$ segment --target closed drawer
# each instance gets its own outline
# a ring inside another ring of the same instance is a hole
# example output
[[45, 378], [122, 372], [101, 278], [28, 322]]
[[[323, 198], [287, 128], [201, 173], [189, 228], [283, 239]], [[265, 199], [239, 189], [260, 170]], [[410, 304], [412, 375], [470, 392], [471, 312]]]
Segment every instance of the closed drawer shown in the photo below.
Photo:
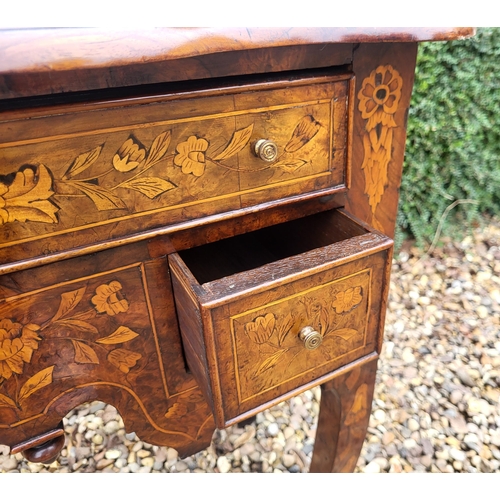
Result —
[[209, 408], [194, 379], [185, 369], [166, 259], [149, 259], [144, 244], [136, 244], [0, 277], [0, 444], [16, 445], [54, 429], [68, 412], [79, 404], [99, 399], [115, 406], [125, 421], [128, 432], [133, 431], [149, 442], [192, 452], [197, 436], [204, 435], [207, 422], [211, 422]]
[[315, 384], [325, 381], [337, 369], [378, 350], [382, 334], [392, 242], [389, 238], [363, 225], [343, 211], [336, 210], [318, 214], [170, 255], [169, 259], [177, 311], [185, 350], [189, 366], [212, 407], [219, 427], [230, 425]]
[[[297, 196], [318, 196], [346, 189], [347, 182], [350, 74], [326, 76], [221, 87], [214, 90], [179, 91], [136, 98], [10, 111], [0, 115], [0, 261], [7, 262], [92, 245], [158, 228], [162, 233], [174, 226], [200, 224], [228, 211], [236, 216], [265, 203], [283, 204]], [[271, 140], [277, 147], [277, 157], [270, 162], [255, 155], [255, 144], [261, 139]]]

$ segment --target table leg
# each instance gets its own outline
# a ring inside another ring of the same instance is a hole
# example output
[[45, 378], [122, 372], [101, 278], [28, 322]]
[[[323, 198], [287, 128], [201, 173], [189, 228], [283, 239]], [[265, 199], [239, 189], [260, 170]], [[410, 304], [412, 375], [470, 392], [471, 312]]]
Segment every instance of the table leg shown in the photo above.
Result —
[[352, 472], [356, 465], [365, 438], [370, 416], [377, 366], [378, 357], [361, 365], [357, 366], [322, 385], [321, 401], [316, 440], [310, 472]]

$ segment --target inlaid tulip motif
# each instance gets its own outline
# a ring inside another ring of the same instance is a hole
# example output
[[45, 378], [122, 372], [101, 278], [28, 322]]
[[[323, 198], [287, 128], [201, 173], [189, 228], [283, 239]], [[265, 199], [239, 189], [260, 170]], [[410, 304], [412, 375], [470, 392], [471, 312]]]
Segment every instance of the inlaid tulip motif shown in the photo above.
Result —
[[270, 312], [258, 316], [244, 325], [245, 335], [260, 348], [266, 347], [264, 361], [259, 361], [254, 375], [258, 375], [275, 366], [282, 360], [286, 358], [285, 353], [296, 350], [297, 356], [304, 348], [297, 340], [300, 329], [306, 326], [310, 326], [324, 337], [328, 336], [335, 337], [341, 341], [348, 341], [359, 332], [353, 328], [339, 326], [339, 318], [348, 314], [361, 304], [363, 297], [363, 287], [354, 285], [331, 296], [327, 295], [321, 298], [314, 298], [310, 296], [301, 297], [298, 301], [299, 307], [286, 314], [278, 314]]
[[[159, 201], [161, 196], [179, 187], [171, 179], [169, 172], [179, 168], [184, 175], [199, 178], [204, 175], [209, 164], [216, 167], [244, 173], [273, 169], [292, 174], [309, 162], [300, 156], [300, 150], [315, 137], [322, 125], [311, 115], [305, 115], [294, 128], [287, 143], [282, 149], [282, 154], [271, 164], [248, 166], [237, 166], [226, 162], [251, 144], [254, 124], [235, 130], [222, 150], [212, 148], [208, 138], [193, 134], [181, 138], [172, 149], [172, 130], [166, 130], [158, 134], [149, 145], [130, 134], [109, 158], [103, 158], [106, 142], [78, 155], [69, 162], [69, 166], [60, 178], [55, 178], [50, 168], [43, 164], [25, 166], [5, 177], [14, 180], [0, 182], [0, 225], [17, 222], [31, 222], [57, 224], [62, 210], [76, 198], [85, 198], [91, 201], [97, 211], [115, 210], [129, 212], [131, 196], [125, 197], [120, 193], [124, 190], [133, 191], [150, 200]], [[121, 182], [111, 181], [117, 173], [125, 178]], [[156, 174], [151, 174], [151, 169], [156, 166], [162, 166], [155, 169]]]

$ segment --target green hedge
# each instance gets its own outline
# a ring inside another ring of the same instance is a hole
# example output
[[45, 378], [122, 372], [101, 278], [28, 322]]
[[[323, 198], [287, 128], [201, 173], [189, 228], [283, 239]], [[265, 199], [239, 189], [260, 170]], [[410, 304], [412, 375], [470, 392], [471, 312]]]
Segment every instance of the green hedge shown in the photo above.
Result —
[[418, 245], [426, 247], [433, 238], [443, 213], [455, 200], [474, 200], [478, 204], [460, 204], [450, 211], [443, 225], [443, 235], [459, 235], [474, 222], [479, 221], [482, 213], [500, 214], [500, 28], [481, 28], [473, 39], [444, 43], [422, 43], [419, 48], [416, 77], [408, 123], [408, 137], [398, 219], [398, 240], [410, 236], [416, 239]]

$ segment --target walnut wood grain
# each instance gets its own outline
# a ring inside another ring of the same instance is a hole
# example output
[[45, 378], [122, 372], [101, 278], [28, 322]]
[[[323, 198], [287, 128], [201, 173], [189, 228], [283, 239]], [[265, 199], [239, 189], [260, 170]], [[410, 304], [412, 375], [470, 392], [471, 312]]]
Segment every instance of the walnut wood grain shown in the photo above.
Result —
[[[142, 99], [131, 99], [111, 107], [94, 104], [81, 110], [69, 106], [54, 106], [35, 118], [29, 111], [0, 114], [0, 171], [4, 180], [0, 185], [0, 257], [4, 263], [18, 259], [18, 246], [23, 246], [24, 258], [35, 258], [41, 254], [60, 253], [78, 246], [99, 249], [99, 243], [132, 235], [157, 227], [163, 228], [188, 221], [241, 210], [270, 202], [281, 204], [288, 198], [309, 193], [315, 196], [346, 190], [348, 136], [349, 88], [353, 83], [351, 74], [334, 72], [320, 77], [277, 81], [192, 92], [175, 93]], [[272, 139], [278, 146], [279, 156], [269, 164], [253, 154], [252, 145], [260, 139]]]
[[352, 44], [360, 43], [438, 40], [447, 40], [469, 37], [475, 32], [470, 28], [161, 28], [147, 30], [73, 29], [6, 30], [0, 33], [0, 99], [134, 85], [141, 85], [169, 81], [217, 77], [238, 74], [261, 73], [308, 67], [347, 64], [352, 60]]
[[[290, 393], [346, 364], [377, 350], [383, 326], [379, 306], [387, 292], [387, 263], [392, 241], [358, 225], [350, 218], [338, 212], [322, 213], [169, 256], [178, 315], [188, 361], [214, 412], [218, 426], [227, 426], [247, 417], [252, 412], [290, 397]], [[324, 341], [315, 351], [306, 350], [298, 334], [307, 325], [318, 331]]]
[[[403, 164], [406, 135], [406, 125], [413, 84], [417, 50], [417, 44], [409, 43], [396, 43], [394, 44], [363, 44], [358, 47], [354, 64], [354, 71], [356, 75], [355, 102], [353, 113], [353, 129], [351, 171], [351, 184], [346, 201], [346, 207], [350, 212], [391, 237], [394, 235]], [[372, 99], [379, 90], [385, 93], [383, 100]], [[382, 83], [384, 77], [388, 81]]]
[[[177, 448], [182, 455], [192, 454], [210, 442], [214, 427], [210, 410], [191, 375], [185, 369], [173, 301], [166, 259], [149, 260], [145, 245], [138, 245], [6, 276], [1, 280], [0, 317], [0, 441], [15, 448], [20, 442], [28, 441], [27, 448], [36, 460], [46, 461], [56, 453], [54, 446], [44, 444], [45, 438], [36, 437], [50, 432], [72, 408], [82, 403], [99, 399], [115, 406], [123, 417], [127, 429], [133, 429], [142, 439]], [[8, 356], [14, 347], [18, 350], [15, 356]]]
[[353, 472], [363, 445], [370, 416], [378, 358], [374, 358], [346, 370], [321, 386], [321, 404], [313, 456], [309, 472], [316, 473], [328, 473], [333, 472], [342, 473]]
[[[378, 356], [381, 348], [406, 129], [418, 41], [459, 39], [473, 35], [473, 28], [169, 28], [151, 30], [53, 29], [0, 31], [0, 442], [36, 460], [51, 461], [62, 445], [61, 436], [47, 440], [67, 412], [83, 402], [99, 399], [114, 405], [122, 415], [127, 429], [152, 444], [174, 446], [184, 457], [208, 446], [215, 426], [228, 426], [315, 385], [324, 384], [312, 472], [352, 472], [367, 430]], [[251, 153], [254, 141], [271, 138], [284, 155], [279, 169], [262, 164]], [[305, 326], [320, 334], [323, 344], [307, 352], [299, 335]]]

